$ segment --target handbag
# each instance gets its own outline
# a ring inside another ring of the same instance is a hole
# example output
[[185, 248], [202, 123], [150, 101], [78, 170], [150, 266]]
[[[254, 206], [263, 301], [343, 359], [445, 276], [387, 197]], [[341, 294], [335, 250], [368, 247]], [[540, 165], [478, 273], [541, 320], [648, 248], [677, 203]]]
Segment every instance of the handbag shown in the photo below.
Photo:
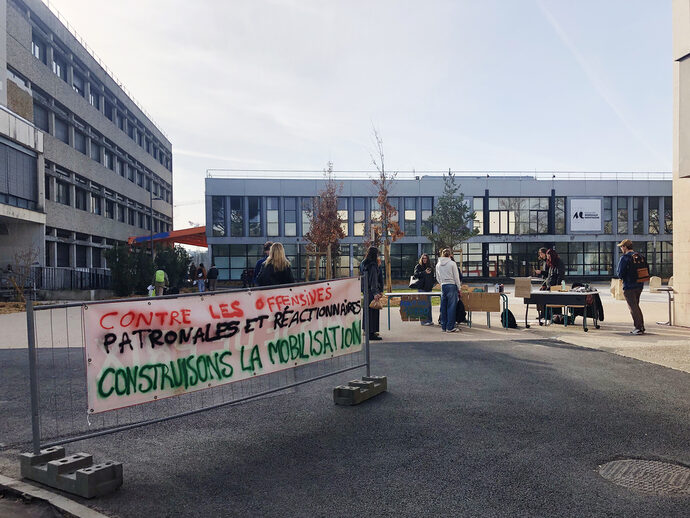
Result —
[[413, 274], [410, 278], [409, 287], [411, 289], [421, 289], [423, 286], [423, 279], [419, 278], [414, 275]]
[[382, 310], [383, 308], [383, 304], [381, 298], [377, 299], [375, 299], [370, 302], [369, 307], [371, 309], [378, 310]]

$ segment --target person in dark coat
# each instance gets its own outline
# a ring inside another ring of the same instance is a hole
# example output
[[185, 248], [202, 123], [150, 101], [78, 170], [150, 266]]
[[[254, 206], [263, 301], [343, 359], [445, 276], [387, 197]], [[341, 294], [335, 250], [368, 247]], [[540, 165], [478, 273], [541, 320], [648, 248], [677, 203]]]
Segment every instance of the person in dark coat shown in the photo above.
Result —
[[257, 277], [257, 282], [259, 286], [266, 286], [290, 284], [295, 282], [290, 263], [286, 257], [282, 243], [276, 242], [271, 245], [268, 256], [261, 266], [261, 269]]
[[[420, 258], [418, 263], [415, 267], [413, 274], [416, 278], [421, 280], [422, 284], [418, 289], [419, 292], [427, 292], [431, 291], [436, 283], [434, 268], [430, 261], [428, 254], [424, 253]], [[421, 321], [421, 325], [426, 326], [433, 326], [431, 300], [429, 296], [427, 299], [427, 318]]]
[[253, 272], [252, 285], [258, 285], [258, 276], [261, 270], [263, 264], [269, 255], [270, 249], [273, 244], [270, 240], [264, 243], [263, 248], [264, 256], [256, 262]]
[[565, 267], [563, 262], [555, 250], [549, 249], [546, 253], [546, 263], [548, 274], [543, 284], [547, 290], [554, 286], [560, 286], [565, 277]]
[[380, 324], [379, 325], [380, 310], [370, 309], [369, 305], [373, 300], [381, 298], [383, 291], [383, 277], [381, 269], [378, 263], [378, 259], [379, 253], [378, 248], [371, 246], [367, 251], [365, 258], [359, 265], [360, 273], [362, 276], [362, 290], [364, 293], [364, 272], [367, 272], [368, 288], [368, 298], [365, 302], [368, 311], [369, 329], [369, 340], [382, 340], [379, 334]]

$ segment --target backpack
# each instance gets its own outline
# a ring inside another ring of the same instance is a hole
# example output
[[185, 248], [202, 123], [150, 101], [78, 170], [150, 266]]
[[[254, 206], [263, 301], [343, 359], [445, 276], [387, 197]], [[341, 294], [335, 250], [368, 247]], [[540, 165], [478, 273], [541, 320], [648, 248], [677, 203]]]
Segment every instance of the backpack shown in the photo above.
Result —
[[650, 281], [649, 267], [645, 257], [637, 252], [633, 252], [631, 259], [631, 263], [630, 266], [631, 268], [637, 283], [642, 283]]
[[[513, 314], [509, 309], [504, 309], [500, 316], [501, 324], [506, 328], [518, 328], [517, 323], [515, 318]], [[507, 326], [506, 324], [507, 321]]]
[[466, 316], [466, 311], [464, 305], [464, 304], [461, 299], [458, 299], [458, 301], [456, 307], [456, 322], [459, 323], [465, 322], [467, 321]]

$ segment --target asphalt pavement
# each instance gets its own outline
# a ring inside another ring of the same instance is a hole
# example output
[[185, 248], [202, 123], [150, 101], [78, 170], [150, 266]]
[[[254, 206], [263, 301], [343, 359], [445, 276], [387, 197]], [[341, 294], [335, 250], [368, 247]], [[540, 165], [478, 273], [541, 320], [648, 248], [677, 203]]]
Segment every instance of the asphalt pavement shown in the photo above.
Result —
[[[612, 484], [597, 473], [598, 466], [613, 459], [636, 458], [660, 460], [689, 466], [690, 374], [608, 353], [547, 340], [532, 340], [464, 342], [461, 337], [456, 341], [432, 343], [376, 343], [372, 349], [372, 374], [388, 376], [389, 391], [356, 407], [340, 407], [332, 403], [332, 387], [357, 376], [349, 373], [305, 385], [287, 393], [70, 445], [68, 451], [84, 451], [124, 463], [124, 486], [111, 496], [82, 502], [109, 515], [121, 517], [198, 516], [480, 516], [666, 516], [688, 516], [690, 498], [644, 494]], [[1, 470], [7, 468], [11, 451], [0, 449]], [[8, 353], [0, 350], [1, 364]]]

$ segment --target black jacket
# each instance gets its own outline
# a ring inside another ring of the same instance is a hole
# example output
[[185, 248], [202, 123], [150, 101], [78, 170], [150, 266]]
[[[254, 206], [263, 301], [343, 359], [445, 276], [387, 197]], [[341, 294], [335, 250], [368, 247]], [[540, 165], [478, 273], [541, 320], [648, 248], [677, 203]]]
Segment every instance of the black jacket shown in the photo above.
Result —
[[429, 273], [426, 272], [426, 268], [418, 263], [415, 267], [413, 275], [417, 278], [422, 280], [422, 286], [419, 288], [425, 291], [431, 291], [433, 287], [436, 283], [435, 274], [435, 268], [429, 263], [428, 267], [432, 271]]
[[266, 286], [290, 284], [295, 282], [291, 268], [288, 266], [284, 271], [278, 271], [274, 270], [273, 264], [268, 264], [264, 263], [257, 277], [257, 284], [260, 286]]
[[565, 267], [563, 262], [559, 257], [553, 265], [549, 267], [548, 271], [548, 275], [544, 283], [547, 288], [551, 288], [552, 286], [556, 286], [561, 284], [565, 277]]
[[367, 270], [369, 291], [369, 297], [373, 298], [374, 295], [383, 293], [383, 275], [377, 261], [370, 261], [365, 259], [365, 260], [361, 262], [359, 268], [362, 275], [362, 292], [364, 292], [364, 279], [363, 275], [365, 270]]

